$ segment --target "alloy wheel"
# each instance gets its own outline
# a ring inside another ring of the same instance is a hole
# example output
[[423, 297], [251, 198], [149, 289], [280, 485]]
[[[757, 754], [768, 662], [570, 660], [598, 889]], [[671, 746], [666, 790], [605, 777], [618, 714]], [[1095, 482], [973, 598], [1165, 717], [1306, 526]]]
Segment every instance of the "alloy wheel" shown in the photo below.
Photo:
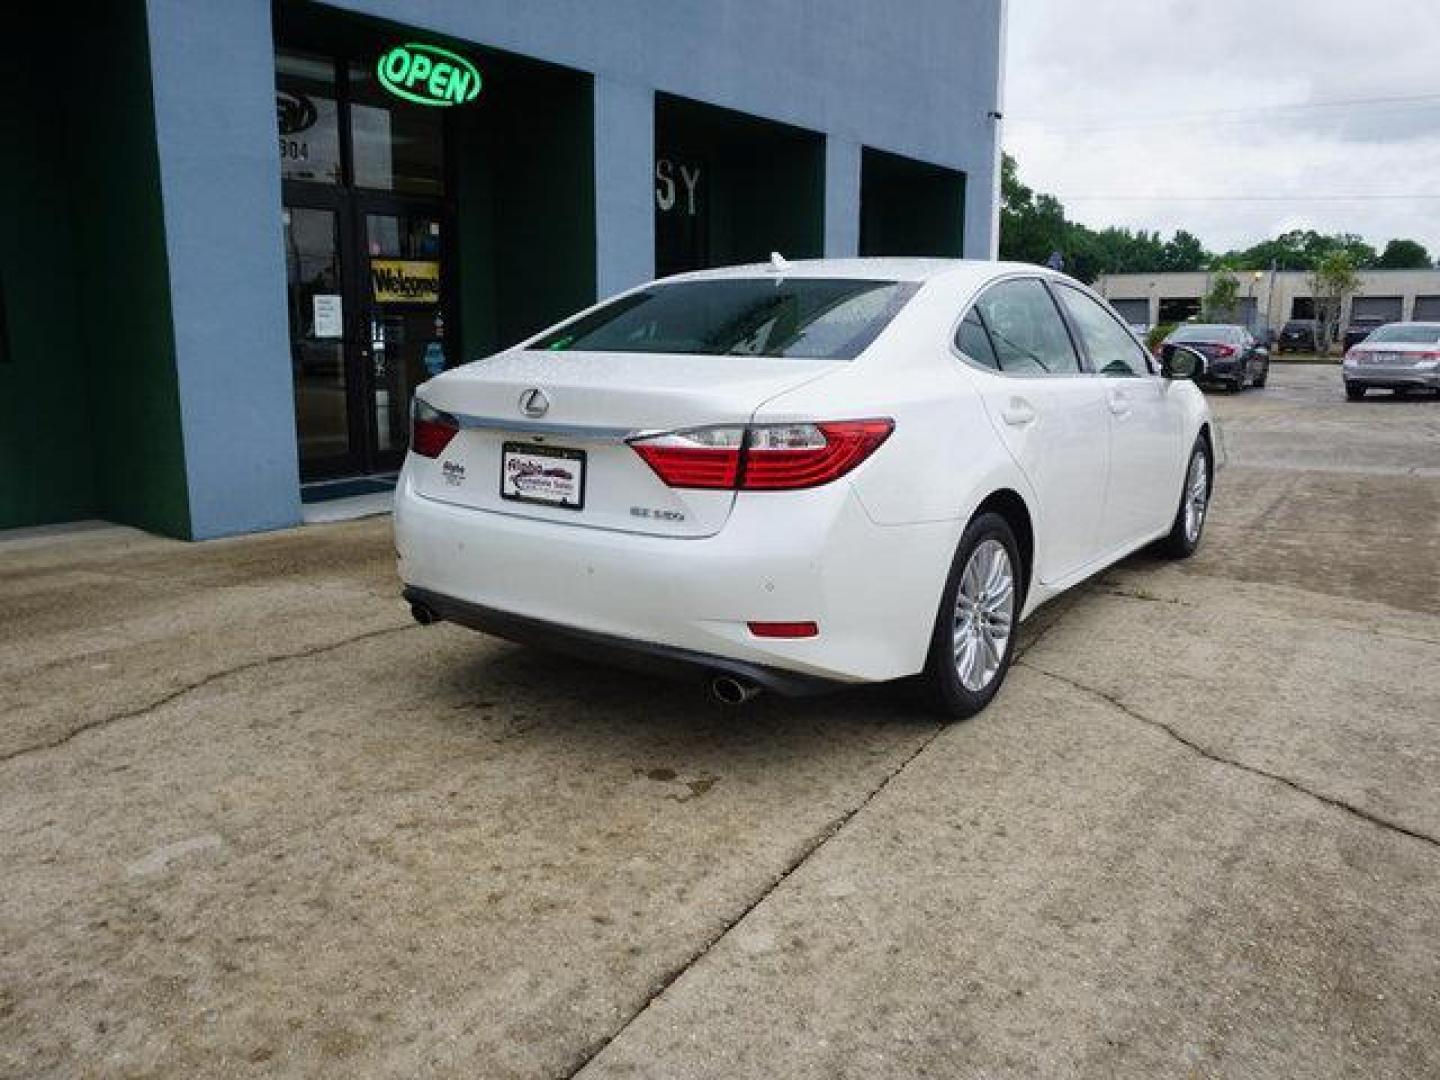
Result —
[[1196, 452], [1192, 457], [1187, 480], [1184, 507], [1184, 524], [1187, 543], [1194, 545], [1198, 540], [1208, 506], [1208, 477], [1205, 458], [1202, 453]]
[[986, 689], [1000, 671], [1014, 623], [1015, 579], [1011, 559], [1005, 546], [995, 539], [986, 539], [971, 552], [960, 579], [955, 605], [953, 627], [953, 652], [956, 671], [962, 685], [973, 693]]

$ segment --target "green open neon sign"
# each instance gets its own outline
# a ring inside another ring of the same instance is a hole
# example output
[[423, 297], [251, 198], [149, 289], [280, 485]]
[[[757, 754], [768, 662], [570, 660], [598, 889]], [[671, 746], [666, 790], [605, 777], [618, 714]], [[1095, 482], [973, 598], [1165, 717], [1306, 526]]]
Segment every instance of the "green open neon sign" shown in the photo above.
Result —
[[446, 107], [468, 103], [478, 95], [481, 87], [481, 77], [478, 70], [470, 61], [455, 53], [428, 44], [407, 43], [394, 46], [381, 55], [377, 62], [376, 71], [381, 84], [391, 93], [405, 100], [422, 105]]

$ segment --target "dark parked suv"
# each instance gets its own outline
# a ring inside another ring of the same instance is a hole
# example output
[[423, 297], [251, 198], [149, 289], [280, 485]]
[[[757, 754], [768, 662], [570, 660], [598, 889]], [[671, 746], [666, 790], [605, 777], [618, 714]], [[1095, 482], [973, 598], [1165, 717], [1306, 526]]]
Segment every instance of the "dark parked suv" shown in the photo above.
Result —
[[1343, 340], [1344, 350], [1348, 352], [1353, 346], [1363, 341], [1381, 326], [1385, 324], [1385, 320], [1370, 318], [1359, 318], [1351, 320], [1344, 333]]
[[1293, 352], [1310, 353], [1317, 352], [1317, 323], [1313, 320], [1291, 320], [1284, 325], [1280, 333], [1277, 345], [1279, 353]]

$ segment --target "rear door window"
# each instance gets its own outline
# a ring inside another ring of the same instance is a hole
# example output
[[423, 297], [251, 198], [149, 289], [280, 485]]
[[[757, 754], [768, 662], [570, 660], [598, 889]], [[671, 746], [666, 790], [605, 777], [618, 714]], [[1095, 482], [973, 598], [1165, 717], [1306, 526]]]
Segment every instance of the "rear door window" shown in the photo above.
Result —
[[999, 362], [989, 335], [982, 322], [977, 309], [972, 307], [963, 320], [956, 334], [955, 345], [965, 356], [973, 362], [992, 369], [999, 369]]
[[1033, 375], [1072, 375], [1081, 372], [1079, 358], [1056, 304], [1048, 290], [1038, 278], [1024, 278], [1000, 282], [986, 291], [975, 305], [989, 332], [1000, 370], [1008, 374]]
[[1061, 285], [1056, 290], [1080, 337], [1093, 367], [1098, 374], [1110, 376], [1137, 376], [1147, 374], [1149, 370], [1144, 352], [1128, 331], [1098, 301], [1075, 289]]

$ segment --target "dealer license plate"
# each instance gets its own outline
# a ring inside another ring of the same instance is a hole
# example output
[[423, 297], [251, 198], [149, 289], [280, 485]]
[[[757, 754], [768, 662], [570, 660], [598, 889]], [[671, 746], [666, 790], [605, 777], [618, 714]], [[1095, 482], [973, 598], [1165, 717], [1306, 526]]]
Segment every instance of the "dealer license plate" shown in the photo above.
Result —
[[584, 507], [586, 455], [584, 451], [569, 448], [506, 442], [502, 447], [500, 496], [505, 499], [580, 511]]

